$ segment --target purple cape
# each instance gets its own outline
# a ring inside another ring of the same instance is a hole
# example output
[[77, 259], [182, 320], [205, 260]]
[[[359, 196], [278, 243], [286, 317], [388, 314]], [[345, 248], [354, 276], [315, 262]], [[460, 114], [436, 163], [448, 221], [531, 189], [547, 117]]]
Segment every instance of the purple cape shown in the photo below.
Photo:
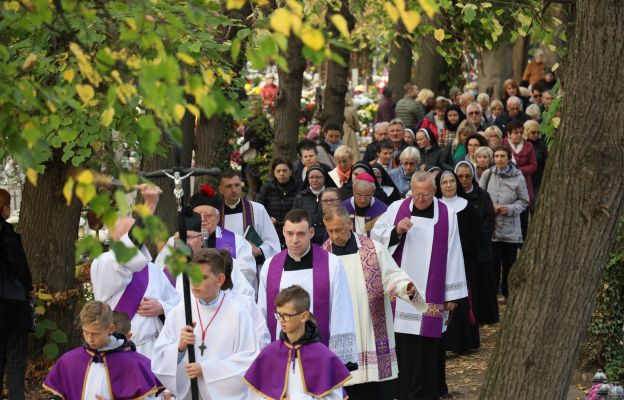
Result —
[[100, 357], [106, 368], [109, 379], [109, 387], [112, 393], [112, 397], [117, 400], [142, 398], [155, 393], [164, 388], [151, 371], [150, 360], [142, 355], [130, 350], [106, 353], [97, 353], [81, 347], [65, 353], [56, 363], [47, 376], [43, 384], [44, 388], [50, 391], [66, 400], [82, 400], [83, 391], [85, 387], [89, 368], [94, 357]]
[[[303, 386], [306, 393], [315, 397], [323, 397], [338, 387], [342, 386], [351, 377], [349, 372], [338, 357], [320, 342], [294, 346], [279, 339], [265, 347], [252, 364], [244, 377], [244, 381], [257, 392], [271, 399], [282, 399], [286, 394], [288, 382], [288, 370], [294, 356], [298, 360], [303, 378]], [[347, 398], [346, 394], [343, 389], [343, 398]]]
[[[329, 273], [329, 253], [316, 245], [311, 245], [313, 270], [313, 292], [311, 295], [314, 314], [319, 329], [321, 333], [321, 342], [327, 346], [329, 344], [330, 330], [330, 317], [331, 301]], [[277, 322], [273, 316], [276, 310], [275, 300], [280, 291], [281, 278], [288, 250], [284, 250], [271, 258], [267, 278], [266, 300], [267, 318], [267, 324], [272, 342], [276, 340]]]
[[131, 281], [126, 287], [114, 310], [125, 313], [131, 321], [135, 315], [147, 289], [149, 282], [149, 268], [147, 265], [141, 270], [133, 273]]
[[[375, 198], [373, 204], [366, 210], [365, 219], [365, 226], [366, 232], [368, 237], [370, 237], [370, 233], [376, 221], [387, 209], [387, 205], [378, 199]], [[343, 201], [342, 204], [348, 211], [353, 225], [353, 229], [355, 232], [355, 219], [356, 213], [354, 205], [353, 206], [354, 198], [352, 197], [348, 199]]]

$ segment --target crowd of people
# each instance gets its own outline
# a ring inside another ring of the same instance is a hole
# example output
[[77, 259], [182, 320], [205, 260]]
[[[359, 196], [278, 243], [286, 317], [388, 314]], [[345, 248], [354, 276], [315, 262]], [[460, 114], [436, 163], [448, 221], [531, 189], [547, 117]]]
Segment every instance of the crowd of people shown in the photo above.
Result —
[[[192, 327], [186, 324], [181, 276], [175, 278], [167, 265], [167, 257], [179, 243], [178, 231], [154, 258], [141, 241], [141, 217], [119, 218], [110, 237], [138, 250], [131, 260], [119, 260], [112, 249], [95, 258], [90, 267], [95, 300], [87, 304], [79, 315], [85, 344], [61, 356], [43, 383], [53, 399], [169, 398], [190, 399], [191, 379], [197, 379], [200, 399], [395, 399], [437, 399], [448, 393], [445, 376], [446, 351], [465, 355], [480, 347], [479, 326], [499, 322], [499, 295], [509, 297], [508, 276], [526, 236], [531, 213], [538, 197], [548, 148], [539, 133], [539, 113], [549, 106], [545, 99], [550, 92], [535, 82], [529, 100], [514, 81], [507, 81], [502, 101], [453, 90], [448, 99], [407, 83], [404, 97], [396, 103], [385, 92], [374, 129], [374, 141], [362, 152], [342, 143], [343, 127], [329, 122], [316, 140], [306, 138], [297, 145], [298, 160], [273, 159], [270, 170], [271, 179], [262, 185], [254, 202], [243, 195], [243, 181], [235, 171], [224, 171], [216, 189], [204, 184], [184, 208], [187, 243], [193, 254], [191, 262], [200, 266], [201, 280], [191, 284]], [[139, 189], [146, 206], [155, 211], [161, 190], [142, 184]], [[32, 287], [24, 256], [18, 260], [25, 298]], [[187, 348], [194, 347], [196, 361], [189, 362]], [[28, 320], [13, 329], [17, 332], [30, 328]], [[8, 213], [1, 196], [2, 219]], [[3, 366], [7, 343], [2, 343]]]

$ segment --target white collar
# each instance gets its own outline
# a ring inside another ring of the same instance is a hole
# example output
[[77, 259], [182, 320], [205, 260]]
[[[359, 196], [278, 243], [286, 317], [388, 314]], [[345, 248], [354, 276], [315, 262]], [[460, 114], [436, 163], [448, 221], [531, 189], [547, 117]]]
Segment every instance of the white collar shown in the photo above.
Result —
[[455, 196], [450, 198], [442, 197], [440, 200], [450, 207], [457, 213], [461, 211], [465, 208], [468, 203], [467, 200], [456, 195]]
[[301, 257], [297, 258], [293, 256], [289, 250], [288, 251], [288, 255], [294, 260], [298, 262], [300, 262], [302, 258], [306, 256], [309, 252], [311, 249], [311, 244], [306, 251], [305, 251]]
[[237, 202], [232, 205], [227, 204], [224, 200], [224, 202], [225, 206], [230, 207], [228, 208], [232, 209], [236, 208], [241, 201], [241, 199], [239, 196], [239, 200], [238, 198]]

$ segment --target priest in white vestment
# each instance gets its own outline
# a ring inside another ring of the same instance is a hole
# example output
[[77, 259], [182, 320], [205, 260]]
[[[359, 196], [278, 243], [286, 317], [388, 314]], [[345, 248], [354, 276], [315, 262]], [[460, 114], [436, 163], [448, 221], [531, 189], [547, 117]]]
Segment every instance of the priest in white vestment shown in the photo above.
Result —
[[338, 257], [325, 251], [318, 246], [311, 244], [311, 239], [314, 234], [314, 228], [310, 227], [309, 216], [305, 210], [293, 209], [286, 214], [283, 230], [287, 249], [268, 259], [261, 270], [258, 297], [258, 305], [267, 320], [272, 341], [279, 337], [280, 328], [274, 317], [275, 309], [275, 299], [280, 290], [297, 284], [309, 293], [311, 298], [311, 309], [321, 333], [321, 341], [337, 355], [350, 370], [356, 368], [357, 358], [354, 319], [349, 288], [343, 265]]
[[399, 366], [398, 399], [419, 398], [438, 398], [445, 393], [444, 381], [445, 353], [441, 338], [451, 311], [456, 305], [454, 301], [468, 296], [462, 251], [455, 212], [434, 198], [435, 184], [431, 173], [422, 171], [413, 174], [411, 184], [412, 197], [394, 202], [377, 222], [370, 236], [388, 246], [398, 264], [410, 277], [417, 286], [424, 288], [427, 311], [423, 313], [407, 302], [399, 298], [396, 303], [394, 328], [396, 333], [398, 362]]
[[[180, 301], [180, 297], [161, 268], [151, 262], [152, 258], [146, 247], [133, 240], [131, 229], [135, 224], [141, 222], [125, 216], [117, 221], [113, 235], [113, 239], [119, 240], [127, 247], [133, 247], [137, 249], [136, 255], [126, 262], [120, 262], [112, 250], [107, 251], [93, 260], [90, 271], [93, 288], [94, 299], [105, 302], [114, 310], [126, 313], [131, 320], [133, 339], [139, 353], [151, 358], [153, 346], [163, 325], [161, 319], [167, 315]], [[141, 184], [139, 188], [146, 204], [154, 212], [158, 199], [160, 189]]]
[[[252, 253], [256, 261], [255, 267], [263, 264], [266, 259], [281, 251], [281, 247], [278, 235], [268, 213], [262, 204], [242, 198], [242, 183], [240, 178], [235, 172], [225, 172], [220, 179], [219, 191], [224, 200], [220, 210], [219, 221], [220, 226], [243, 237], [248, 240], [252, 248]], [[256, 275], [253, 276], [254, 288], [257, 284]]]
[[345, 268], [352, 300], [356, 331], [356, 340], [358, 355], [358, 370], [352, 372], [352, 378], [345, 386], [350, 398], [363, 399], [393, 400], [398, 369], [396, 355], [391, 298], [401, 298], [421, 311], [425, 311], [424, 291], [417, 287], [406, 273], [398, 267], [385, 246], [378, 242], [353, 232], [349, 212], [343, 205], [327, 210], [324, 215], [324, 222], [329, 238], [322, 246], [325, 250], [339, 256]]

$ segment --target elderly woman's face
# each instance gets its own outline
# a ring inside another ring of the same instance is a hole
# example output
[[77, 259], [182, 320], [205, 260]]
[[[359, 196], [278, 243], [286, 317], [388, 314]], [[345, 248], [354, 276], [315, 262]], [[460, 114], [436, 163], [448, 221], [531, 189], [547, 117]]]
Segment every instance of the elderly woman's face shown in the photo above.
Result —
[[456, 174], [458, 178], [463, 189], [467, 192], [471, 190], [473, 183], [472, 184], [473, 179], [472, 172], [469, 167], [465, 165], [460, 165], [462, 166], [457, 167]]
[[411, 158], [406, 158], [400, 162], [403, 168], [404, 173], [408, 175], [412, 174], [416, 169], [418, 165], [417, 161], [415, 159]]
[[491, 108], [491, 112], [492, 116], [497, 117], [498, 117], [503, 114], [503, 110], [502, 106], [498, 105], [496, 105]]
[[524, 129], [520, 128], [519, 129], [515, 129], [510, 132], [509, 133], [509, 139], [511, 143], [515, 145], [519, 145], [522, 141], [522, 136], [523, 130]]
[[486, 133], [487, 138], [488, 142], [488, 146], [493, 149], [496, 145], [500, 144], [501, 140], [498, 136], [496, 132], [493, 130], [489, 130]]
[[539, 137], [539, 128], [535, 127], [533, 127], [527, 130], [527, 139], [531, 141], [536, 141]]
[[308, 179], [310, 188], [314, 190], [320, 190], [324, 185], [324, 176], [320, 171], [314, 170], [308, 174]]
[[339, 169], [343, 172], [345, 172], [349, 171], [352, 165], [352, 160], [348, 157], [339, 157], [341, 158], [336, 158], [336, 164]]
[[456, 110], [452, 110], [447, 113], [447, 115], [448, 121], [452, 124], [457, 124], [459, 121], [459, 115], [457, 111]]
[[490, 160], [488, 156], [484, 154], [480, 154], [476, 156], [476, 162], [478, 167], [481, 168], [488, 168], [490, 165]]
[[509, 162], [509, 158], [507, 152], [503, 150], [499, 150], [494, 153], [494, 161], [496, 166], [500, 169], [504, 169], [508, 167]]
[[455, 196], [457, 192], [457, 184], [455, 178], [449, 173], [443, 175], [440, 181], [440, 184], [443, 197], [450, 198]]
[[419, 131], [416, 135], [416, 143], [419, 148], [424, 149], [428, 148], [430, 146], [430, 142], [427, 136], [424, 132]]
[[410, 145], [414, 144], [414, 138], [410, 132], [406, 131], [404, 133], [404, 141], [409, 145]]

